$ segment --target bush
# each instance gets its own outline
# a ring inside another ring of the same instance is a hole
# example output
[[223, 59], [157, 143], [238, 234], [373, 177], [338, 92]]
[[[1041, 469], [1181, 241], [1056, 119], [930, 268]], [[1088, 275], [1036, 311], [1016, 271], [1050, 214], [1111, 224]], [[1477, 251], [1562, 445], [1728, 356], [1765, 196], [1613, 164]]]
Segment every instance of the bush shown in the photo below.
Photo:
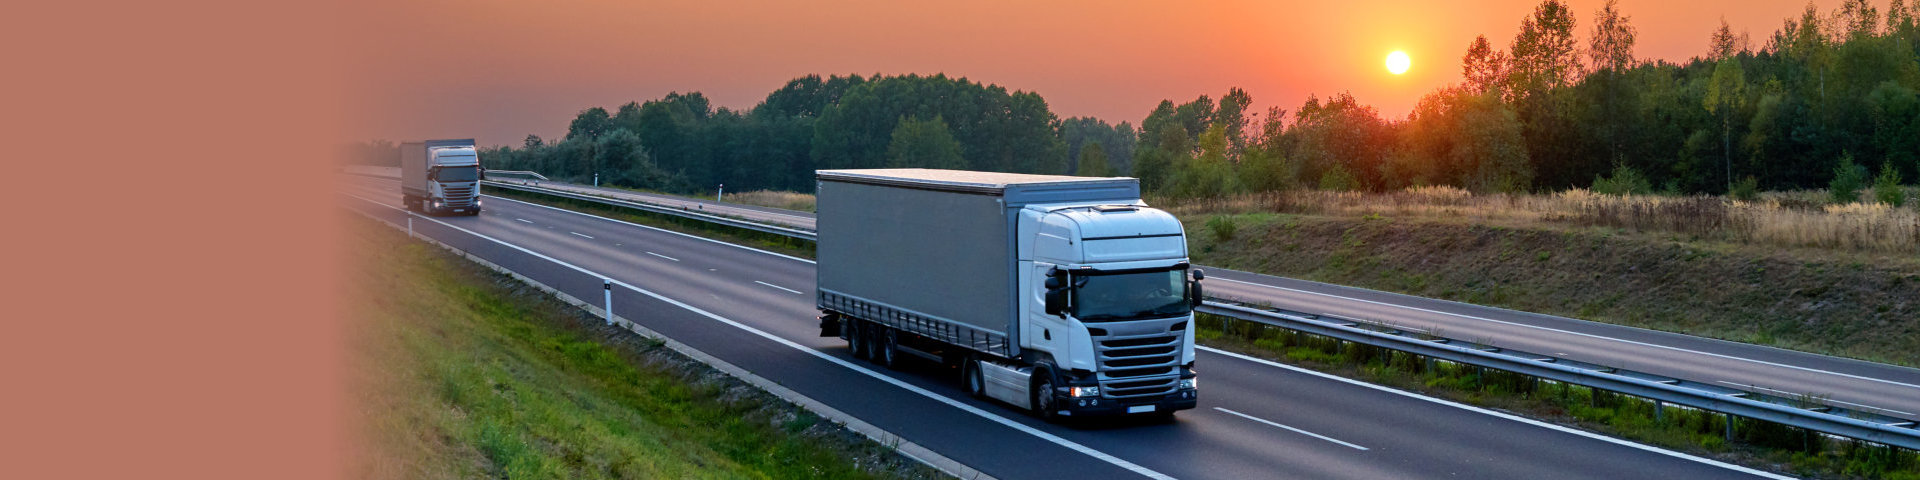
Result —
[[1756, 200], [1758, 197], [1758, 183], [1756, 177], [1750, 175], [1745, 177], [1741, 180], [1733, 184], [1729, 193], [1731, 197], [1737, 200], [1749, 202]]
[[1879, 202], [1897, 208], [1903, 206], [1907, 200], [1907, 193], [1901, 185], [1901, 179], [1899, 173], [1890, 162], [1883, 164], [1881, 172], [1876, 178], [1874, 184], [1874, 197]]
[[1238, 225], [1234, 218], [1230, 215], [1217, 215], [1208, 220], [1206, 226], [1218, 241], [1226, 241], [1232, 239], [1237, 232]]
[[1342, 166], [1335, 166], [1323, 174], [1319, 183], [1319, 189], [1329, 191], [1354, 191], [1360, 188], [1358, 180]]
[[1859, 192], [1866, 182], [1867, 172], [1865, 168], [1854, 164], [1851, 154], [1843, 154], [1840, 163], [1835, 169], [1835, 176], [1829, 186], [1829, 193], [1833, 204], [1844, 204], [1859, 202]]
[[1650, 194], [1653, 190], [1651, 183], [1647, 178], [1632, 168], [1623, 164], [1616, 164], [1612, 172], [1612, 177], [1596, 176], [1591, 188], [1595, 192], [1604, 194], [1621, 195], [1637, 194], [1641, 195]]

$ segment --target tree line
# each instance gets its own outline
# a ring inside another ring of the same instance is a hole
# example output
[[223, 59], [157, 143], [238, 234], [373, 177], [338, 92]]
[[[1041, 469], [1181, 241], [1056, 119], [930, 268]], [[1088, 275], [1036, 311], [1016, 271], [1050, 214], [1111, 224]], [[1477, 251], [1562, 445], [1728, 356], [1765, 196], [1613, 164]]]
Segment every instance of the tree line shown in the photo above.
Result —
[[1720, 193], [1828, 187], [1865, 178], [1920, 179], [1920, 5], [1891, 0], [1884, 11], [1866, 0], [1851, 0], [1825, 13], [1810, 4], [1759, 43], [1723, 22], [1703, 36], [1703, 54], [1680, 64], [1634, 57], [1635, 25], [1612, 1], [1605, 2], [1584, 28], [1561, 0], [1545, 0], [1521, 20], [1521, 29], [1502, 49], [1483, 35], [1468, 43], [1461, 56], [1462, 82], [1425, 94], [1405, 119], [1388, 119], [1347, 93], [1310, 97], [1296, 108], [1249, 112], [1253, 96], [1239, 88], [1181, 103], [1161, 101], [1137, 124], [1055, 116], [1040, 95], [942, 75], [805, 76], [791, 80], [749, 110], [716, 108], [698, 91], [580, 112], [561, 139], [529, 135], [521, 145], [489, 147], [480, 153], [489, 169], [533, 170], [554, 177], [679, 192], [707, 191], [724, 182], [728, 189], [812, 191], [814, 169], [916, 167], [1031, 173], [1139, 177], [1147, 190], [1185, 198], [1301, 188], [1384, 191], [1423, 185], [1450, 185], [1481, 192], [1549, 191], [1580, 187], [1645, 192]]

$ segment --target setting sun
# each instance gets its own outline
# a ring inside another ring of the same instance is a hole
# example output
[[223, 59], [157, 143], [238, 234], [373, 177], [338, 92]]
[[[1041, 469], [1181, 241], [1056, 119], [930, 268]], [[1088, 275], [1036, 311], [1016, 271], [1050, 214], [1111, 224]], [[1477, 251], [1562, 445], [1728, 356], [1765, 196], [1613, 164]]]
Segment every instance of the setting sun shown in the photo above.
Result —
[[1396, 75], [1403, 74], [1409, 69], [1411, 61], [1409, 56], [1403, 51], [1396, 50], [1392, 52], [1386, 57], [1385, 64], [1388, 71]]

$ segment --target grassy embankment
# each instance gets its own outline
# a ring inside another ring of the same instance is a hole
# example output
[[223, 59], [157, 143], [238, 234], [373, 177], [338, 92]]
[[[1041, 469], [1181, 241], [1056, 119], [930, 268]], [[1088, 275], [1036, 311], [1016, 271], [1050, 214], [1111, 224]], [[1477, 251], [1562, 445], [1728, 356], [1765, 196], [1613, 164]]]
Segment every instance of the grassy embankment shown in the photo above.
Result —
[[1186, 222], [1196, 263], [1326, 282], [1913, 366], [1920, 365], [1920, 349], [1913, 348], [1920, 328], [1920, 212], [1862, 205], [1824, 206], [1797, 204], [1791, 196], [1775, 195], [1757, 203], [1727, 202], [1711, 197], [1616, 197], [1576, 191], [1551, 195], [1473, 195], [1455, 189], [1433, 188], [1383, 194], [1311, 192], [1245, 196], [1215, 201], [1159, 202]]
[[364, 440], [353, 475], [374, 478], [851, 478], [934, 477], [936, 472], [776, 398], [671, 351], [658, 342], [612, 326], [509, 278], [357, 217], [347, 223], [349, 250], [359, 254], [344, 288], [352, 312], [359, 437]]

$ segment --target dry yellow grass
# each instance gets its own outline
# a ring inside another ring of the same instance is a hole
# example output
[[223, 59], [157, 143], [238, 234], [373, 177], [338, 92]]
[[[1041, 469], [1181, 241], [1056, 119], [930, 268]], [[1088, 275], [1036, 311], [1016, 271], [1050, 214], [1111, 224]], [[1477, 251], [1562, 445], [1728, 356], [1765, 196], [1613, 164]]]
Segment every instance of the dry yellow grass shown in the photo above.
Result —
[[809, 212], [815, 211], [815, 197], [810, 194], [782, 191], [759, 190], [729, 194], [724, 201], [735, 203]]
[[1877, 204], [1820, 205], [1805, 200], [1805, 195], [1771, 194], [1753, 202], [1732, 201], [1723, 197], [1699, 196], [1606, 195], [1578, 189], [1549, 194], [1476, 194], [1454, 187], [1418, 187], [1387, 193], [1339, 192], [1304, 190], [1242, 195], [1220, 199], [1176, 201], [1154, 200], [1178, 216], [1230, 212], [1271, 212], [1339, 216], [1380, 216], [1525, 226], [1543, 224], [1610, 227], [1634, 231], [1678, 233], [1712, 239], [1764, 246], [1805, 247], [1893, 253], [1920, 253], [1920, 211]]

